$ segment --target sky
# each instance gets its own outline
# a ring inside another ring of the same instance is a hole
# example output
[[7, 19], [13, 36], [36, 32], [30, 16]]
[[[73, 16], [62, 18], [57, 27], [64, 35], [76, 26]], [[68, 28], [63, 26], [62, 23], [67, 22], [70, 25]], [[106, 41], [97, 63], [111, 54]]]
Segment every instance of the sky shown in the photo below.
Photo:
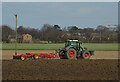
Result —
[[40, 28], [45, 24], [55, 25], [56, 24], [62, 27], [62, 28], [70, 26], [76, 26], [80, 28], [92, 27], [95, 28], [98, 24], [102, 24], [107, 25], [109, 22], [112, 26], [114, 24], [118, 24], [118, 3], [116, 2], [2, 2], [2, 23], [3, 25], [7, 25], [13, 28], [14, 30], [15, 26], [15, 18], [14, 14], [18, 14], [18, 26], [21, 26], [33, 28]]
[[0, 1], [5, 2], [119, 2], [119, 0], [0, 0]]

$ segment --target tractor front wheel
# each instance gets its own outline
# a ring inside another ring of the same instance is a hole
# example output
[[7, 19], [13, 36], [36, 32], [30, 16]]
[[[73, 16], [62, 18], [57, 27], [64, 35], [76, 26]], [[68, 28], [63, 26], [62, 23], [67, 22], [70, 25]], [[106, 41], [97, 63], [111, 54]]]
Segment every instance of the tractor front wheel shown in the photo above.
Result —
[[82, 58], [85, 59], [89, 59], [90, 57], [90, 53], [88, 51], [84, 51], [82, 55]]
[[66, 53], [67, 59], [75, 59], [77, 55], [77, 53], [75, 49], [73, 48], [69, 48], [71, 49], [68, 49]]

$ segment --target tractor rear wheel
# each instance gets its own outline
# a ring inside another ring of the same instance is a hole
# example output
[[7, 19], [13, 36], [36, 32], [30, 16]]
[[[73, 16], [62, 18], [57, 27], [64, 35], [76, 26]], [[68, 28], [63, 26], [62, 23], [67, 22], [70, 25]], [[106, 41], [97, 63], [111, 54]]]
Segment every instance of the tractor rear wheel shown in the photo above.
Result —
[[67, 59], [76, 59], [77, 53], [77, 51], [73, 48], [69, 48], [71, 49], [68, 49], [66, 53]]
[[37, 54], [36, 53], [33, 57], [33, 59], [39, 59], [39, 55]]
[[88, 51], [84, 51], [82, 55], [82, 58], [85, 59], [89, 59], [90, 57], [90, 53]]

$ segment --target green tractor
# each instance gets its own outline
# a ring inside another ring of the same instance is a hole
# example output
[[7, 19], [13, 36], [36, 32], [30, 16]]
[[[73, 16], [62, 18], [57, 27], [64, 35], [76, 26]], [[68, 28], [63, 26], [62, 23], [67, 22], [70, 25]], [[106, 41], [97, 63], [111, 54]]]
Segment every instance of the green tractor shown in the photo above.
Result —
[[65, 47], [61, 48], [59, 48], [59, 55], [61, 59], [73, 59], [77, 58], [88, 59], [90, 58], [90, 56], [94, 55], [94, 51], [89, 50], [88, 51], [86, 47], [85, 49], [82, 45], [81, 47], [82, 42], [77, 40], [69, 40], [65, 42]]

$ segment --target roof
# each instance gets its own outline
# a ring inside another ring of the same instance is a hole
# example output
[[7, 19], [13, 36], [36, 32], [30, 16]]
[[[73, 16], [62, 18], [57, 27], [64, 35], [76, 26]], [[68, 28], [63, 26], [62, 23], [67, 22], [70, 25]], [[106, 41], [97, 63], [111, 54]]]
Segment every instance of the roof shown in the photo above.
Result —
[[77, 40], [67, 40], [70, 41], [79, 41]]

